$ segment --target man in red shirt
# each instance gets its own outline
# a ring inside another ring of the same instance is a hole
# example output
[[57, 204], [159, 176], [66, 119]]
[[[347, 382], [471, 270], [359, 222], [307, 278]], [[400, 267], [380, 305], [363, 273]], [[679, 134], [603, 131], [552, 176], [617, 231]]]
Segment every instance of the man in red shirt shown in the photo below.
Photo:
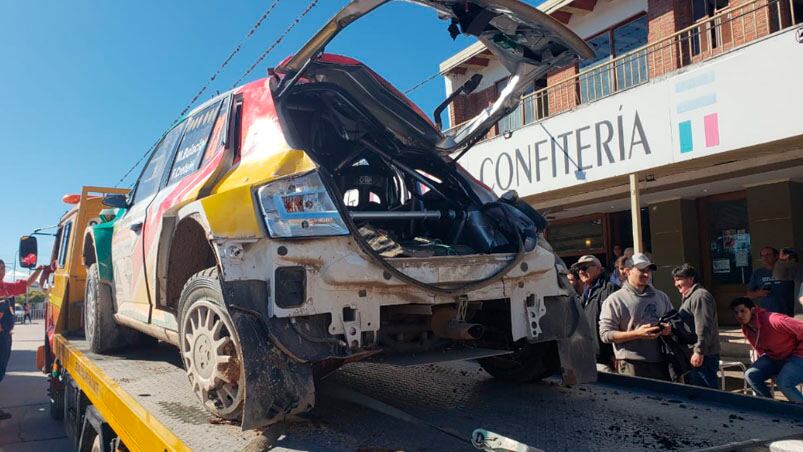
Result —
[[803, 322], [782, 314], [769, 312], [755, 306], [751, 298], [741, 297], [732, 301], [730, 305], [738, 322], [742, 325], [742, 331], [751, 345], [760, 356], [745, 373], [745, 379], [758, 395], [771, 398], [771, 393], [766, 384], [767, 379], [774, 377], [779, 388], [787, 399], [792, 402], [803, 403], [803, 394], [795, 387], [803, 381]]
[[[36, 269], [27, 280], [20, 280], [8, 283], [4, 281], [6, 271], [4, 261], [0, 260], [0, 301], [0, 333], [0, 382], [4, 377], [8, 361], [10, 357], [12, 340], [10, 332], [13, 327], [15, 314], [13, 304], [13, 297], [25, 294], [29, 285], [33, 283], [42, 271], [43, 267], [41, 266]], [[11, 417], [10, 413], [0, 410], [0, 421]], [[4, 300], [7, 298], [11, 300]]]

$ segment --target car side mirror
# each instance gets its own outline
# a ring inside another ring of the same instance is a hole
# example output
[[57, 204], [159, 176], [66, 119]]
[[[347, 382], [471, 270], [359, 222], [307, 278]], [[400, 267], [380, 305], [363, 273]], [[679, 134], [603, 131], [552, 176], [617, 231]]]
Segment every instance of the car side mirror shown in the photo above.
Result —
[[32, 236], [24, 236], [20, 238], [19, 251], [19, 260], [21, 267], [31, 269], [37, 266], [38, 245], [36, 237]]
[[128, 208], [128, 200], [127, 195], [119, 194], [106, 194], [101, 201], [104, 206], [115, 208]]

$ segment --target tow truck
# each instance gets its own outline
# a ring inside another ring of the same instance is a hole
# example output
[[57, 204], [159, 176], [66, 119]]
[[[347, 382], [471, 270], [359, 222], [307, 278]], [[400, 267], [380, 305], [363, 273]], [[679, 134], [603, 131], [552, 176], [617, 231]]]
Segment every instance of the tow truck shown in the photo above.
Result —
[[[765, 450], [768, 443], [803, 437], [803, 406], [743, 395], [633, 377], [601, 373], [596, 383], [564, 386], [556, 375], [538, 383], [522, 385], [492, 378], [475, 362], [457, 361], [422, 364], [367, 362], [349, 363], [320, 382], [317, 407], [302, 416], [291, 416], [265, 429], [244, 430], [237, 424], [212, 416], [193, 393], [177, 350], [168, 343], [145, 343], [104, 355], [92, 353], [83, 332], [82, 300], [86, 278], [83, 262], [84, 235], [73, 233], [116, 213], [102, 206], [102, 195], [126, 193], [118, 188], [84, 187], [80, 194], [64, 197], [73, 206], [59, 222], [50, 262], [56, 267], [52, 274], [45, 326], [45, 344], [37, 351], [37, 365], [48, 373], [52, 417], [63, 420], [66, 433], [77, 451], [130, 450], [134, 451], [309, 450], [485, 450], [489, 451], [588, 450]], [[37, 255], [35, 236], [22, 238], [19, 253]]]
[[[803, 433], [803, 412], [800, 406], [604, 373], [596, 383], [590, 332], [565, 281], [565, 268], [543, 238], [544, 219], [515, 195], [498, 197], [460, 168], [455, 161], [516, 105], [529, 82], [550, 69], [592, 53], [584, 42], [535, 8], [515, 0], [411, 0], [450, 20], [449, 35], [473, 34], [503, 59], [513, 78], [494, 103], [456, 132], [441, 131], [438, 107], [434, 124], [397, 91], [355, 59], [324, 53], [324, 47], [345, 26], [384, 4], [387, 0], [353, 0], [301, 49], [262, 79], [200, 105], [159, 141], [130, 197], [126, 190], [90, 186], [64, 199], [74, 206], [60, 221], [49, 263], [53, 272], [44, 343], [37, 355], [39, 366], [48, 372], [52, 415], [62, 419], [76, 450], [261, 450], [266, 448], [316, 450], [574, 450], [578, 449], [627, 450], [737, 448]], [[21, 239], [20, 255], [35, 266], [37, 246], [34, 236]], [[551, 374], [558, 354], [563, 379], [521, 385]], [[438, 245], [447, 255], [418, 255], [422, 238], [428, 248]], [[372, 244], [395, 243], [392, 255], [384, 255]], [[461, 343], [465, 348], [432, 348], [432, 343]], [[473, 77], [460, 89], [472, 91], [479, 81]], [[348, 193], [359, 194], [348, 206]]]

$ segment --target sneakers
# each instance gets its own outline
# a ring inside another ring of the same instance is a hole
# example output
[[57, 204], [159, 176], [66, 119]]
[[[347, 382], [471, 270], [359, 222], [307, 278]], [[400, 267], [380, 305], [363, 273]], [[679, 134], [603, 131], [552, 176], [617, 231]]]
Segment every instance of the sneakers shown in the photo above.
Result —
[[8, 419], [12, 417], [10, 413], [2, 410], [0, 410], [0, 420], [4, 420]]

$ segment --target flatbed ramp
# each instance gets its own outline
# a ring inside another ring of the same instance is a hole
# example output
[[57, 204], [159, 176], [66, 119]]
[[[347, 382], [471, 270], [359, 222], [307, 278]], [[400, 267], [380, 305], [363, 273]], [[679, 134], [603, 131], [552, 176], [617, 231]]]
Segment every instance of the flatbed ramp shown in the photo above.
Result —
[[217, 422], [209, 416], [191, 390], [175, 348], [165, 345], [129, 351], [115, 355], [96, 355], [89, 352], [85, 341], [59, 339], [66, 352], [72, 355], [71, 373], [88, 373], [73, 366], [90, 365], [111, 389], [125, 391], [128, 408], [147, 415], [149, 424], [175, 437], [170, 448], [204, 451], [260, 450], [271, 440], [275, 450], [364, 451], [408, 450], [462, 451], [475, 449], [470, 444], [471, 432], [480, 427], [546, 451], [609, 450], [698, 450], [730, 444], [803, 436], [803, 407], [683, 386], [610, 375], [595, 384], [562, 387], [556, 379], [522, 386], [492, 379], [474, 363], [460, 362], [403, 367], [367, 363], [349, 364], [322, 381], [316, 408], [302, 419], [294, 419], [266, 434], [242, 431], [236, 426]]

